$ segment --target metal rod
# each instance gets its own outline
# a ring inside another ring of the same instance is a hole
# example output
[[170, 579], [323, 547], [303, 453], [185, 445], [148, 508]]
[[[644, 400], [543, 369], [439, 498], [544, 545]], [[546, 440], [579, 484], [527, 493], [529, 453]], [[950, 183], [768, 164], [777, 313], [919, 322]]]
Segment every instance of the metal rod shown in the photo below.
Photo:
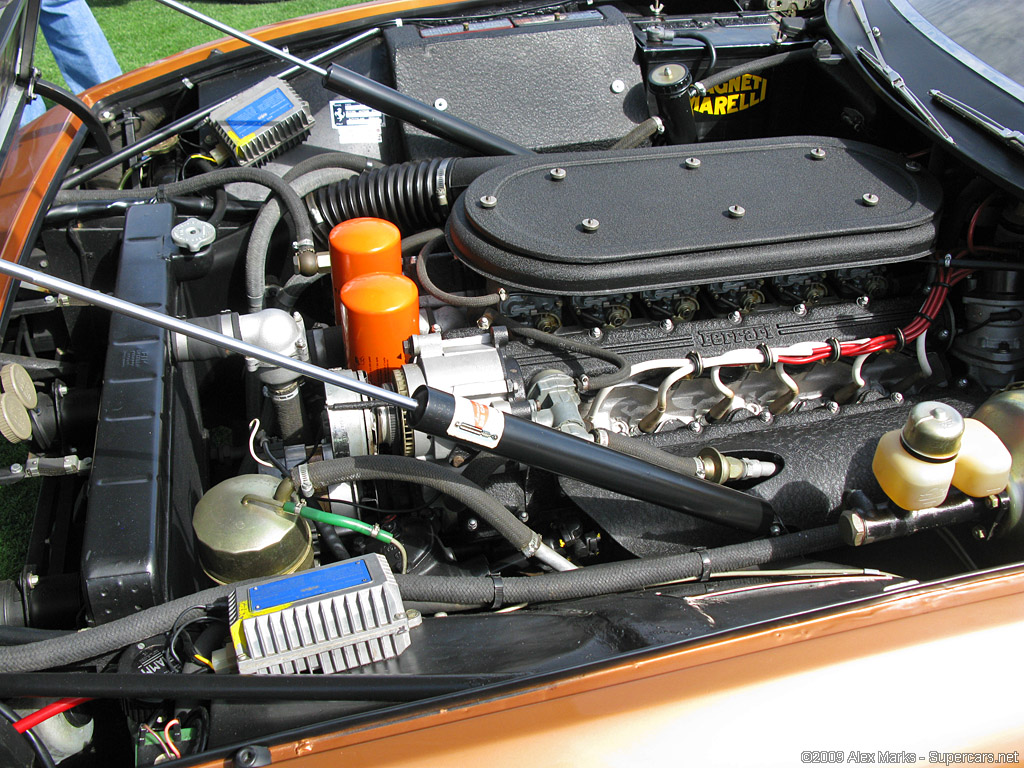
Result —
[[[196, 125], [208, 118], [211, 113], [236, 95], [234, 94], [189, 114], [171, 123], [124, 148], [96, 162], [92, 165], [68, 177], [61, 185], [62, 189], [69, 189], [84, 183], [127, 160], [175, 135]], [[311, 57], [310, 62], [320, 62], [357, 45], [381, 33], [379, 27], [374, 27], [345, 40]], [[276, 76], [282, 79], [288, 79], [303, 69], [297, 66], [291, 66], [279, 72]]]
[[346, 377], [331, 371], [198, 326], [79, 285], [5, 260], [0, 259], [0, 273], [85, 302], [237, 353], [308, 377], [326, 383], [411, 411], [418, 406], [414, 398]]
[[533, 155], [532, 151], [471, 123], [444, 112], [363, 75], [334, 64], [325, 70], [276, 47], [272, 46], [173, 0], [157, 0], [163, 4], [258, 48], [263, 51], [321, 76], [325, 87], [394, 118], [407, 122], [429, 133], [489, 155]]
[[326, 70], [286, 51], [279, 49], [213, 18], [180, 3], [175, 0], [156, 0], [162, 4], [233, 37], [274, 56], [322, 77], [328, 75]]

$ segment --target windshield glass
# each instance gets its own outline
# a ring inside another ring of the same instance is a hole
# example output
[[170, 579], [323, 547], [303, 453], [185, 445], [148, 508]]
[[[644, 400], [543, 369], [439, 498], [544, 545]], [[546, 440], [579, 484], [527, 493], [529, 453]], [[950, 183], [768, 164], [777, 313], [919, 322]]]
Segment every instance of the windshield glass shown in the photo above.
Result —
[[1018, 0], [974, 0], [967, 2], [960, 0], [893, 0], [893, 4], [910, 20], [938, 43], [955, 55], [958, 53], [935, 36], [936, 32], [997, 72], [1019, 84], [1024, 83], [1024, 58], [1020, 50], [1020, 42], [1024, 29], [1024, 15]]

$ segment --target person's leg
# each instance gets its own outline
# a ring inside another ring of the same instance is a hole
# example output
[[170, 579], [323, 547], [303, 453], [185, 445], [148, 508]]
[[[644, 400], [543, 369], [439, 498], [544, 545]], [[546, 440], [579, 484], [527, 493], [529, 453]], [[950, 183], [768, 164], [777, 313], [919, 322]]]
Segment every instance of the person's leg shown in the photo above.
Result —
[[77, 93], [121, 74], [121, 70], [105, 37], [85, 0], [42, 0], [40, 11], [40, 27], [70, 91]]
[[[121, 74], [121, 70], [105, 37], [85, 0], [41, 0], [39, 25], [69, 89], [75, 94]], [[21, 124], [24, 125], [42, 115], [46, 108], [42, 97], [37, 97], [24, 107]]]

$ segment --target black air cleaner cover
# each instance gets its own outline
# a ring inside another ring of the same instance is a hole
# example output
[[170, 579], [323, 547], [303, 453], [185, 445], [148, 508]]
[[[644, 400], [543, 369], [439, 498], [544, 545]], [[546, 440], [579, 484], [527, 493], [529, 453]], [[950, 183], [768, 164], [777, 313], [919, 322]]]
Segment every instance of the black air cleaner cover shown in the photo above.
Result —
[[[572, 295], [611, 293], [903, 261], [927, 255], [934, 241], [942, 192], [933, 177], [890, 152], [865, 144], [821, 137], [794, 137], [652, 149], [549, 155], [513, 160], [479, 176], [456, 203], [447, 230], [452, 251], [474, 270], [504, 286], [536, 292]], [[595, 218], [598, 228], [588, 232], [581, 222]], [[559, 181], [550, 173], [553, 168], [565, 169], [565, 177]], [[480, 203], [485, 195], [497, 198], [493, 208]], [[812, 149], [825, 151], [824, 159], [813, 159]], [[877, 205], [866, 204], [865, 195], [877, 197]], [[729, 213], [732, 206], [742, 207], [742, 216]]]

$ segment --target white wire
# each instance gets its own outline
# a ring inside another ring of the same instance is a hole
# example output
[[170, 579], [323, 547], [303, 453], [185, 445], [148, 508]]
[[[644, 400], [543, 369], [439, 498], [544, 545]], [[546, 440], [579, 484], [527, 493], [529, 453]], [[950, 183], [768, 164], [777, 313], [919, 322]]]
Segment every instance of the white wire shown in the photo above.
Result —
[[258, 457], [255, 451], [254, 443], [255, 437], [260, 428], [260, 420], [255, 418], [249, 423], [250, 433], [248, 443], [249, 452], [254, 461], [263, 466], [273, 469], [276, 467], [271, 463]]
[[863, 376], [862, 371], [863, 366], [870, 354], [866, 354], [855, 357], [852, 367], [852, 377], [854, 382], [860, 387], [866, 386], [866, 382]]
[[917, 359], [922, 373], [925, 378], [930, 378], [934, 372], [927, 357], [926, 343], [927, 327], [917, 338], [915, 342]]

